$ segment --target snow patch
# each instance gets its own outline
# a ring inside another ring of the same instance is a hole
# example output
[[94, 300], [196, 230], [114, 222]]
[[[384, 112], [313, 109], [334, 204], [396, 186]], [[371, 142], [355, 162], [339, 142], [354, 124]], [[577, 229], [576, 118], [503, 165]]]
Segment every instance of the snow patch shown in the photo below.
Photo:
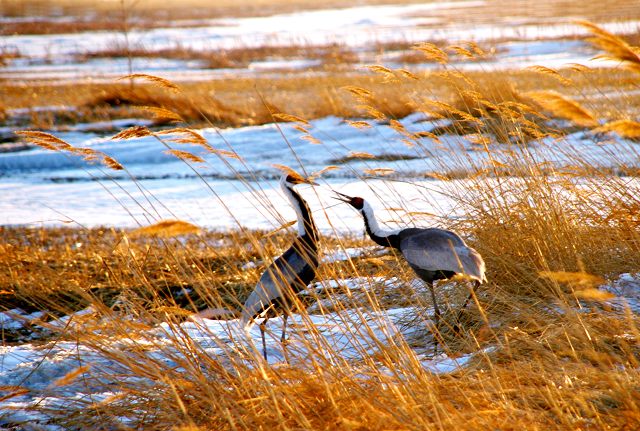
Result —
[[627, 308], [636, 314], [640, 314], [640, 273], [623, 273], [616, 279], [602, 286], [600, 288], [617, 296], [605, 302], [616, 306], [620, 311], [624, 312]]
[[364, 256], [368, 254], [372, 251], [378, 249], [377, 247], [364, 247], [360, 248], [345, 248], [336, 250], [328, 251], [323, 252], [322, 262], [327, 263], [332, 263], [340, 261], [346, 261], [355, 258]]

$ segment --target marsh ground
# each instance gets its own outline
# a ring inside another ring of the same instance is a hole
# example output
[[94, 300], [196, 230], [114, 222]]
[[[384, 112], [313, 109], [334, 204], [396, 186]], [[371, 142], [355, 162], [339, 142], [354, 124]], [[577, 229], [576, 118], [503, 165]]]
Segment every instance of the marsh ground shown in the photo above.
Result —
[[[0, 75], [2, 138], [0, 165], [0, 426], [10, 429], [417, 429], [636, 429], [640, 423], [639, 375], [640, 239], [638, 84], [638, 2], [515, 2], [508, 10], [498, 2], [307, 2], [275, 1], [193, 2], [176, 10], [154, 2], [53, 2], [3, 1]], [[195, 313], [210, 308], [238, 309], [266, 265], [290, 244], [293, 214], [274, 183], [280, 171], [273, 164], [285, 164], [318, 177], [321, 187], [301, 189], [322, 229], [322, 262], [317, 280], [302, 297], [285, 346], [279, 342], [279, 319], [271, 320], [268, 341], [270, 360], [265, 363], [253, 347], [260, 337], [255, 327], [247, 335], [234, 320], [200, 319]], [[461, 280], [438, 285], [438, 298], [447, 310], [435, 352], [430, 298], [403, 259], [363, 238], [360, 216], [331, 199], [331, 188], [369, 198], [386, 226], [432, 225], [455, 229], [486, 258], [488, 281], [464, 316], [457, 334], [450, 320], [468, 289]], [[574, 18], [594, 20], [601, 27], [575, 23]], [[356, 20], [344, 8], [359, 8]]]

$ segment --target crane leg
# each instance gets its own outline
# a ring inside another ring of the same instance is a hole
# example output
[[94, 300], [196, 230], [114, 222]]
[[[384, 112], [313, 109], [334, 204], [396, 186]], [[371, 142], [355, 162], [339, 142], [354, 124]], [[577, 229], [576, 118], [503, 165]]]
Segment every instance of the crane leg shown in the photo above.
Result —
[[435, 322], [436, 327], [439, 327], [440, 317], [440, 311], [437, 302], [433, 285], [433, 283], [427, 283], [430, 290], [432, 300], [434, 308]]
[[474, 285], [473, 286], [469, 295], [463, 304], [458, 313], [456, 320], [456, 324], [454, 328], [454, 332], [459, 332], [459, 328], [458, 325], [462, 316], [463, 311], [474, 296], [476, 291], [480, 285], [480, 281], [475, 281]]
[[281, 339], [280, 338], [281, 343], [284, 343], [286, 338], [286, 330], [288, 315], [287, 313], [284, 313], [283, 318], [283, 326], [282, 330]]
[[440, 318], [440, 311], [437, 302], [434, 289], [432, 282], [427, 282], [430, 291], [433, 304], [434, 307], [435, 325], [433, 332], [434, 342], [434, 354], [433, 352], [434, 357], [437, 355], [438, 345], [441, 342], [439, 330]]
[[286, 345], [286, 330], [288, 315], [286, 311], [283, 315], [283, 326], [282, 333], [280, 341], [281, 341], [283, 355], [285, 360], [288, 365], [289, 363], [289, 359], [287, 350]]
[[260, 323], [259, 328], [261, 333], [261, 337], [263, 350], [263, 355], [265, 360], [268, 360], [267, 355], [266, 342], [265, 335], [266, 327], [266, 323], [268, 319], [265, 319]]

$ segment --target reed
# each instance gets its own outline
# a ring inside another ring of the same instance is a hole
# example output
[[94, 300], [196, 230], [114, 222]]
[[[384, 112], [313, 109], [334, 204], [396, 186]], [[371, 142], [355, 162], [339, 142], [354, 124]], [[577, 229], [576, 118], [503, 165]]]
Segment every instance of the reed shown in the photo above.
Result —
[[[395, 116], [405, 111], [390, 108], [394, 99], [411, 104], [407, 112], [417, 111], [451, 123], [451, 129], [476, 143], [475, 151], [485, 151], [488, 164], [469, 163], [464, 154], [446, 158], [432, 155], [441, 168], [434, 173], [465, 216], [435, 221], [431, 215], [394, 211], [414, 222], [437, 221], [462, 233], [486, 259], [489, 282], [479, 290], [472, 307], [464, 312], [458, 328], [444, 326], [440, 331], [444, 352], [451, 358], [470, 357], [467, 365], [447, 374], [433, 374], [425, 368], [433, 342], [425, 318], [431, 304], [411, 282], [414, 276], [404, 261], [391, 253], [371, 253], [340, 261], [323, 261], [318, 274], [319, 285], [301, 300], [302, 313], [287, 347], [291, 361], [269, 366], [236, 332], [195, 340], [187, 330], [199, 324], [192, 314], [208, 308], [237, 311], [269, 262], [289, 245], [293, 235], [253, 183], [238, 173], [237, 180], [283, 228], [270, 232], [249, 231], [241, 226], [223, 233], [209, 232], [180, 220], [163, 221], [132, 231], [105, 229], [95, 230], [0, 228], [0, 292], [5, 307], [36, 307], [56, 316], [91, 307], [90, 311], [62, 328], [43, 316], [38, 323], [50, 329], [41, 342], [72, 341], [98, 355], [109, 367], [79, 366], [52, 382], [51, 391], [71, 388], [81, 380], [89, 387], [108, 384], [112, 395], [98, 399], [67, 397], [69, 405], [37, 407], [52, 417], [50, 423], [66, 428], [223, 429], [387, 429], [634, 429], [640, 425], [638, 318], [630, 309], [606, 302], [612, 295], [599, 286], [624, 272], [636, 272], [640, 250], [638, 183], [611, 173], [564, 145], [563, 132], [547, 130], [548, 116], [569, 120], [595, 139], [601, 133], [633, 130], [634, 124], [614, 122], [599, 128], [600, 116], [562, 93], [527, 93], [501, 81], [489, 87], [472, 75], [448, 73], [440, 78], [458, 92], [456, 99], [444, 101], [416, 92], [392, 99], [387, 96], [408, 83], [430, 89], [431, 79], [379, 66], [377, 85], [345, 83], [343, 90], [380, 127], [391, 127], [413, 148], [424, 151], [426, 140], [437, 136], [408, 131]], [[182, 125], [165, 134], [138, 127], [116, 134], [115, 139], [149, 136], [166, 144], [169, 150], [199, 173], [197, 164], [207, 159], [170, 146], [191, 143], [221, 157], [233, 157], [210, 146], [198, 132]], [[117, 162], [90, 148], [76, 148], [51, 134], [30, 131], [20, 134], [37, 146], [110, 165]], [[342, 335], [360, 340], [353, 348], [353, 358], [346, 357], [336, 341], [323, 336], [322, 318], [330, 325], [348, 328]], [[369, 240], [342, 235], [323, 236], [323, 251], [370, 247]], [[532, 142], [540, 145], [549, 138], [555, 152], [569, 160], [563, 169], [537, 161]], [[442, 303], [458, 304], [467, 293], [462, 283], [454, 280], [437, 288]], [[309, 133], [309, 119], [298, 112], [286, 113], [265, 107], [272, 119], [294, 122], [302, 133]], [[410, 312], [394, 325], [410, 329], [401, 336], [385, 325], [385, 310], [403, 307]], [[189, 121], [173, 98], [158, 107]], [[360, 180], [394, 173], [390, 169], [361, 169]], [[536, 70], [561, 86], [575, 85], [549, 70]], [[440, 48], [421, 45], [420, 50], [447, 62]], [[358, 118], [349, 123], [358, 130], [372, 125]], [[20, 397], [22, 388], [11, 387], [7, 397]], [[351, 153], [353, 159], [369, 160], [369, 153]], [[157, 93], [174, 90], [159, 80]], [[457, 310], [447, 309], [443, 320], [449, 321]], [[462, 170], [465, 178], [450, 179]], [[329, 165], [316, 176], [336, 168]]]
[[595, 24], [587, 21], [580, 21], [579, 24], [588, 29], [592, 35], [588, 39], [591, 43], [604, 52], [599, 58], [608, 59], [619, 61], [625, 66], [635, 72], [640, 72], [640, 56], [638, 53], [638, 47], [632, 47], [623, 39], [607, 31]]

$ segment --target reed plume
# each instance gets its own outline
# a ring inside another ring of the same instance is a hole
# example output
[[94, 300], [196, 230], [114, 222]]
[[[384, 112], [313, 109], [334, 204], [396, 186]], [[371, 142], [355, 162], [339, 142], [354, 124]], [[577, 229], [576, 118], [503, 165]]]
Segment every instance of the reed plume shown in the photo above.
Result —
[[555, 116], [568, 120], [579, 126], [594, 127], [598, 125], [598, 121], [593, 114], [583, 107], [577, 102], [568, 98], [568, 97], [554, 91], [537, 91], [524, 94], [529, 97], [544, 109], [548, 111]]
[[626, 67], [635, 72], [640, 73], [640, 48], [631, 46], [621, 38], [605, 30], [599, 26], [589, 21], [578, 21], [578, 24], [589, 30], [593, 35], [586, 40], [596, 47], [607, 53], [596, 57], [609, 60], [619, 61]]

